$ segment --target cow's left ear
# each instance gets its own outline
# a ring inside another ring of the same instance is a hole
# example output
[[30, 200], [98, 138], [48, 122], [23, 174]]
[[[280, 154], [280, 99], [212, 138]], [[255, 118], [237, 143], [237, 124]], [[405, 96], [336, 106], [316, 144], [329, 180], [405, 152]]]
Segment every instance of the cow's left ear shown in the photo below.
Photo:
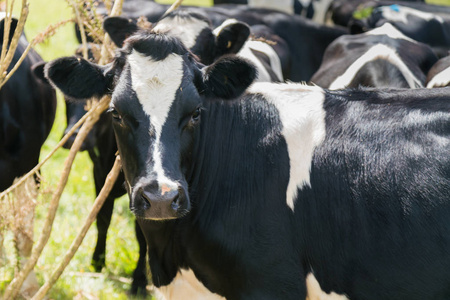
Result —
[[109, 17], [104, 20], [103, 25], [104, 30], [108, 33], [115, 45], [120, 48], [122, 47], [125, 40], [127, 38], [139, 30], [139, 27], [131, 20], [121, 17]]
[[232, 55], [234, 56], [226, 56], [221, 58], [211, 65], [204, 68], [203, 71], [203, 80], [204, 94], [208, 97], [217, 97], [223, 99], [233, 99], [239, 96], [250, 86], [257, 76], [257, 71], [254, 65], [245, 59]]
[[223, 24], [214, 30], [214, 34], [216, 35], [216, 45], [219, 55], [230, 54], [235, 54], [239, 52], [249, 37], [250, 35], [250, 30], [249, 26], [245, 23], [234, 20], [226, 20]]
[[[18, 23], [18, 20], [15, 18], [11, 18], [11, 23], [10, 27], [9, 36], [8, 45], [10, 44]], [[2, 19], [0, 22], [0, 43], [3, 42], [4, 36], [5, 23], [5, 19]]]

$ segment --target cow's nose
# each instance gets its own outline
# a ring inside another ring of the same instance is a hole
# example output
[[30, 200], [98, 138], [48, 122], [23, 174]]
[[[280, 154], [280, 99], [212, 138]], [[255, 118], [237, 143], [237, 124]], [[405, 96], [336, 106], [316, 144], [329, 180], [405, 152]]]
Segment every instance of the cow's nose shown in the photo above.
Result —
[[139, 190], [138, 197], [141, 201], [141, 207], [144, 211], [144, 217], [151, 219], [169, 219], [177, 217], [177, 213], [183, 205], [178, 188], [171, 188], [167, 186], [163, 185], [158, 187], [148, 188], [142, 188]]

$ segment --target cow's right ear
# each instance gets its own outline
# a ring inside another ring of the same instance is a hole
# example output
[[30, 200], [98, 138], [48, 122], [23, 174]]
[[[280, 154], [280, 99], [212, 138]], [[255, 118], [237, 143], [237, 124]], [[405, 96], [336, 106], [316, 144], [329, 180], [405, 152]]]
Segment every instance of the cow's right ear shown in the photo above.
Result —
[[[11, 23], [9, 33], [8, 46], [11, 42], [18, 23], [18, 20], [15, 18], [11, 18]], [[5, 19], [2, 19], [0, 22], [0, 43], [2, 43], [4, 38], [5, 23]]]
[[139, 30], [138, 26], [131, 20], [121, 17], [109, 17], [104, 20], [103, 25], [104, 30], [108, 33], [111, 39], [117, 47], [121, 48], [126, 38], [127, 38]]
[[100, 97], [110, 92], [113, 83], [114, 73], [111, 67], [112, 64], [101, 66], [90, 62], [78, 57], [72, 56], [74, 57], [66, 57], [54, 60], [46, 64], [44, 71], [45, 76], [50, 82], [53, 85], [61, 90], [63, 94], [73, 99], [87, 99], [93, 97]]

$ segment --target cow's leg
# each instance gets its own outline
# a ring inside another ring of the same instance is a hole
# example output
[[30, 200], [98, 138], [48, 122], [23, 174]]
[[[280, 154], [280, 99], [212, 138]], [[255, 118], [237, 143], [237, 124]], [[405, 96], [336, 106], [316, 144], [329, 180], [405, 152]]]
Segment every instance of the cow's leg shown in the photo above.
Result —
[[99, 212], [97, 216], [97, 225], [98, 235], [97, 242], [93, 256], [92, 261], [92, 265], [96, 272], [100, 272], [105, 265], [105, 257], [106, 243], [107, 233], [111, 220], [114, 204], [115, 198], [108, 196]]
[[131, 294], [136, 295], [147, 295], [146, 287], [148, 283], [147, 274], [146, 262], [147, 246], [145, 238], [139, 225], [135, 220], [135, 231], [139, 246], [139, 259], [135, 270], [133, 274], [133, 279], [131, 289]]

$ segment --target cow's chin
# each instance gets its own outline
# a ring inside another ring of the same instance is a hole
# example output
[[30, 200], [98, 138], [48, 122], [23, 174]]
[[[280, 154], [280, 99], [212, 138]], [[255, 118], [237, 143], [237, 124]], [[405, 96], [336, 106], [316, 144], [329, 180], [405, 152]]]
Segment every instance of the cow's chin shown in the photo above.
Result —
[[183, 217], [190, 212], [188, 211], [190, 210], [183, 210], [181, 213], [180, 211], [176, 212], [175, 211], [170, 213], [164, 212], [160, 210], [153, 210], [151, 207], [150, 209], [142, 210], [133, 210], [134, 215], [139, 219], [144, 220], [161, 221], [165, 221], [178, 219]]

